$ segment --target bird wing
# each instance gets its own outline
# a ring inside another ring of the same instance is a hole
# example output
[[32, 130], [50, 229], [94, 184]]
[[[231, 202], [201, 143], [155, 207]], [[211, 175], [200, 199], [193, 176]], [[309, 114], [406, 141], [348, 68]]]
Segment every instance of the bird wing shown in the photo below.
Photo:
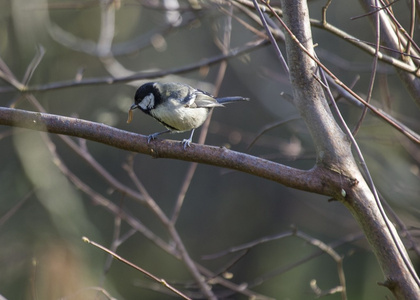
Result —
[[195, 99], [191, 99], [195, 106], [199, 108], [200, 107], [207, 108], [224, 106], [222, 104], [218, 103], [216, 99], [212, 96], [211, 95], [199, 90], [194, 91], [196, 92], [190, 94], [190, 96]]

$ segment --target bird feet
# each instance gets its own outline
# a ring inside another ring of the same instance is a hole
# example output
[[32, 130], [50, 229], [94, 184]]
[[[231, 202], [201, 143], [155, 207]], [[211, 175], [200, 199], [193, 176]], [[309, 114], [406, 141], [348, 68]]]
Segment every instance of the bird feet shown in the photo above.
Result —
[[[192, 139], [194, 131], [193, 129], [191, 135], [189, 139], [184, 139], [181, 143], [185, 151], [186, 148], [191, 146]], [[148, 143], [153, 140], [157, 138], [157, 136], [161, 134], [170, 132], [170, 130], [166, 130], [168, 131], [160, 132], [148, 135], [147, 140]]]
[[185, 151], [186, 147], [190, 147], [191, 145], [192, 139], [190, 138], [188, 139], [184, 139], [182, 142], [182, 144]]
[[160, 133], [156, 133], [148, 135], [147, 140], [148, 143], [150, 143], [150, 141], [156, 139], [157, 137]]

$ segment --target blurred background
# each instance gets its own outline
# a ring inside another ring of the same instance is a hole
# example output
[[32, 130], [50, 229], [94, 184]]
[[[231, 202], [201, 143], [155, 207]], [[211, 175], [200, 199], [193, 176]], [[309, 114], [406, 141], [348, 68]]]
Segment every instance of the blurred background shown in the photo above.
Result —
[[[243, 1], [87, 1], [8, 0], [0, 2], [0, 50], [2, 71], [9, 69], [19, 81], [27, 79], [31, 93], [18, 93], [7, 80], [1, 80], [0, 105], [35, 111], [41, 109], [33, 104], [38, 102], [48, 113], [90, 120], [144, 135], [163, 130], [162, 125], [136, 110], [132, 124], [125, 123], [136, 88], [145, 82], [158, 80], [183, 82], [220, 96], [240, 95], [251, 98], [250, 103], [238, 103], [214, 111], [205, 143], [229, 148], [301, 169], [310, 169], [315, 163], [314, 147], [304, 124], [288, 99], [292, 88], [270, 44], [261, 40], [262, 28], [253, 18], [256, 12]], [[117, 208], [124, 211], [169, 245], [173, 245], [171, 236], [150, 208], [127, 196], [108, 182], [59, 137], [17, 128], [0, 126], [0, 295], [7, 299], [168, 299], [174, 296], [137, 271], [118, 261], [110, 261], [106, 253], [82, 241], [83, 235], [109, 248], [122, 238], [121, 243], [114, 249], [119, 255], [172, 284], [181, 290], [197, 290], [185, 265], [144, 235], [77, 186], [60, 168], [62, 164], [78, 179]], [[391, 294], [376, 283], [383, 281], [383, 275], [358, 226], [348, 211], [339, 203], [322, 196], [299, 191], [251, 175], [200, 164], [192, 178], [175, 226], [191, 258], [216, 274], [223, 272], [234, 283], [246, 286], [255, 294], [277, 299], [315, 299], [310, 283], [314, 279], [321, 290], [329, 290], [339, 285], [337, 266], [333, 259], [301, 238], [291, 236], [257, 244], [248, 251], [224, 255], [210, 260], [205, 257], [245, 243], [290, 232], [293, 228], [325, 243], [337, 246], [336, 250], [342, 257], [349, 299], [383, 299]], [[418, 233], [420, 204], [419, 147], [382, 121], [368, 114], [356, 138], [380, 192], [415, 237]], [[71, 138], [74, 143], [84, 149], [113, 177], [128, 188], [136, 190], [139, 186], [127, 170], [127, 164], [157, 205], [170, 217], [190, 166], [187, 162], [153, 158]], [[341, 80], [363, 96], [367, 93], [373, 58], [344, 40], [315, 27], [313, 33], [319, 57]], [[386, 110], [415, 131], [420, 131], [419, 111], [391, 66], [380, 63], [372, 103]], [[367, 17], [350, 20], [365, 13], [359, 5], [350, 1], [333, 1], [327, 13], [329, 23], [364, 41], [375, 42], [374, 30]], [[354, 127], [360, 117], [361, 109], [342, 98], [338, 104], [350, 128]], [[392, 5], [403, 26], [409, 26], [409, 9], [404, 1]], [[220, 299], [245, 299], [249, 297], [215, 284]], [[310, 17], [320, 21], [323, 1], [310, 1]], [[141, 79], [108, 84], [106, 78], [120, 78], [139, 73]], [[182, 141], [190, 133], [161, 136]], [[166, 74], [160, 78], [147, 78], [147, 74], [160, 71]], [[229, 55], [224, 71], [220, 57], [224, 54]], [[213, 65], [202, 65], [206, 59], [217, 60]], [[418, 256], [412, 255], [415, 266], [419, 266]], [[338, 292], [328, 299], [342, 299]], [[280, 31], [279, 46], [285, 51]], [[188, 65], [188, 72], [178, 72]], [[94, 84], [80, 84], [91, 79]], [[31, 70], [34, 58], [39, 60]], [[198, 141], [200, 129], [193, 140]]]

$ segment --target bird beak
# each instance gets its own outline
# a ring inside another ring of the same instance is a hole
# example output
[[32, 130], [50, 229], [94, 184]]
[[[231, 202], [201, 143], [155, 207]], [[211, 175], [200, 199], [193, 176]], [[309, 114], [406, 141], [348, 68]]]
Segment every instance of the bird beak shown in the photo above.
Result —
[[130, 108], [130, 111], [135, 109], [138, 108], [138, 104], [134, 103]]

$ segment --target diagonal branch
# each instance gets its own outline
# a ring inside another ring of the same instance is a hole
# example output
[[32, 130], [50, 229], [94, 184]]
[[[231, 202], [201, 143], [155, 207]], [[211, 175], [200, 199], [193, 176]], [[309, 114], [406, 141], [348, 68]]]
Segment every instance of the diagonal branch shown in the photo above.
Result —
[[[200, 69], [201, 67], [213, 65], [225, 60], [253, 51], [264, 45], [268, 44], [268, 40], [262, 39], [258, 39], [247, 43], [245, 45], [233, 48], [226, 54], [221, 54], [186, 65], [170, 69], [155, 71], [145, 71], [126, 76], [116, 78], [111, 76], [106, 77], [88, 78], [81, 80], [69, 80], [38, 85], [32, 86], [25, 86], [21, 84], [15, 84], [13, 83], [11, 87], [0, 87], [0, 93], [12, 92], [17, 90], [26, 92], [45, 91], [54, 90], [78, 86], [105, 85], [109, 85], [115, 83], [122, 83], [137, 80], [151, 79], [163, 77], [169, 75], [186, 73], [195, 70]], [[0, 70], [0, 78], [2, 76], [1, 69]]]
[[343, 189], [351, 188], [355, 183], [353, 179], [331, 171], [318, 167], [308, 170], [301, 170], [246, 154], [237, 152], [220, 147], [193, 144], [186, 152], [178, 141], [166, 140], [156, 140], [148, 144], [146, 136], [133, 133], [114, 128], [106, 125], [79, 119], [43, 113], [30, 112], [22, 110], [6, 108], [0, 108], [0, 125], [12, 126], [53, 133], [73, 136], [101, 143], [125, 150], [146, 154], [158, 158], [167, 158], [192, 161], [227, 168], [247, 173], [277, 182], [289, 187], [339, 198]]

